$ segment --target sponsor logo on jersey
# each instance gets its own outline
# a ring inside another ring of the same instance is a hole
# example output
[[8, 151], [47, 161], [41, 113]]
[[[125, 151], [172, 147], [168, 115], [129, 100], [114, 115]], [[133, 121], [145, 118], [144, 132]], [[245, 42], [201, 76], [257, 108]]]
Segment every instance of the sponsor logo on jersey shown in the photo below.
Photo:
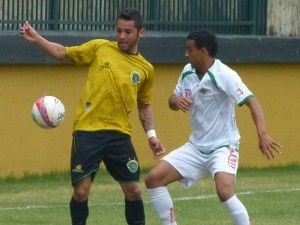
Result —
[[139, 165], [137, 161], [134, 159], [129, 159], [129, 160], [126, 165], [130, 172], [132, 173], [136, 173], [138, 169]]
[[105, 68], [109, 69], [110, 67], [110, 62], [106, 62], [100, 66], [102, 67], [100, 68]]
[[132, 84], [136, 84], [140, 83], [141, 79], [141, 76], [138, 72], [134, 71], [132, 72], [131, 73], [131, 80]]
[[202, 94], [205, 95], [209, 90], [205, 88], [202, 88], [198, 91]]

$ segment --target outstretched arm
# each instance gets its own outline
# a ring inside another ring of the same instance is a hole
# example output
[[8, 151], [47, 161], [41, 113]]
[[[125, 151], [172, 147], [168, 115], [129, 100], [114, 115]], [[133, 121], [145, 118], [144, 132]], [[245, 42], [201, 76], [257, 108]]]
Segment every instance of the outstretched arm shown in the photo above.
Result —
[[139, 101], [138, 102], [138, 106], [139, 118], [144, 129], [147, 134], [148, 138], [149, 145], [152, 150], [154, 155], [156, 156], [160, 156], [161, 155], [165, 152], [165, 148], [162, 145], [160, 141], [156, 136], [154, 128], [153, 115], [153, 113], [152, 108], [150, 104], [145, 104]]
[[37, 45], [38, 46], [51, 56], [56, 59], [62, 61], [67, 59], [67, 54], [66, 56], [65, 48], [63, 45], [53, 42], [51, 42], [42, 37], [29, 23], [27, 20], [20, 28], [20, 34], [25, 40]]
[[267, 157], [268, 159], [273, 158], [275, 157], [274, 152], [280, 153], [279, 149], [281, 148], [281, 145], [273, 140], [268, 134], [266, 130], [263, 112], [261, 105], [255, 97], [251, 97], [245, 104], [248, 106], [251, 112], [251, 115], [256, 127], [259, 140], [259, 148], [263, 155]]

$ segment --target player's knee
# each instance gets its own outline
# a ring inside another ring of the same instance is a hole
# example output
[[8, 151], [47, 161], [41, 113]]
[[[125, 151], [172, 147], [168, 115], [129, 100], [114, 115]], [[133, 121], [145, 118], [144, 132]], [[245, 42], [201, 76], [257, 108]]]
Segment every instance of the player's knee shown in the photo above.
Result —
[[76, 201], [82, 202], [87, 200], [88, 198], [89, 192], [90, 191], [84, 188], [76, 187], [78, 188], [74, 188], [73, 196]]
[[140, 185], [131, 185], [127, 187], [124, 190], [125, 196], [127, 200], [132, 201], [140, 200], [141, 198], [141, 190], [139, 186]]
[[145, 177], [144, 182], [147, 188], [152, 188], [152, 182], [151, 175], [149, 174]]
[[130, 193], [135, 199], [139, 199], [141, 195], [141, 190], [139, 186], [138, 185], [130, 189]]
[[159, 181], [158, 179], [154, 174], [150, 172], [147, 176], [146, 176], [144, 181], [147, 188], [150, 189], [155, 188], [161, 185], [159, 185]]
[[77, 183], [74, 184], [73, 189], [73, 196], [76, 201], [82, 202], [87, 200], [88, 198], [91, 185], [92, 182], [91, 177], [87, 177]]
[[235, 194], [233, 188], [230, 186], [226, 185], [222, 185], [217, 187], [217, 194], [221, 202], [225, 202], [226, 201], [230, 198]]
[[233, 175], [225, 173], [217, 173], [215, 177], [216, 186], [216, 190], [219, 198], [221, 201], [221, 202], [225, 202], [235, 194], [235, 190], [234, 177]]

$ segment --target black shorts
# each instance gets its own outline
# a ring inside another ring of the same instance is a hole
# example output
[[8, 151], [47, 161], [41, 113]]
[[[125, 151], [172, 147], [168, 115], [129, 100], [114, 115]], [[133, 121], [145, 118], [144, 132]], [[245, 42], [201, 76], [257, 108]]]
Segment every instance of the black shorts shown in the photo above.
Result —
[[90, 175], [93, 180], [99, 168], [99, 164], [103, 161], [107, 170], [114, 179], [119, 182], [138, 182], [140, 177], [140, 169], [137, 157], [129, 135], [120, 133], [115, 131], [75, 131], [73, 134], [72, 150], [71, 157], [71, 175], [72, 185]]

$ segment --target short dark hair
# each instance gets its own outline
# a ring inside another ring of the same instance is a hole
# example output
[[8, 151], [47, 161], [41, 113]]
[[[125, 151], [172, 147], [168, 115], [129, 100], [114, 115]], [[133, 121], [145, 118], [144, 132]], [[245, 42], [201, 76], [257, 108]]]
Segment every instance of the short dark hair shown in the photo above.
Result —
[[195, 31], [190, 33], [187, 37], [188, 40], [194, 40], [197, 48], [199, 49], [202, 48], [206, 48], [208, 52], [211, 57], [215, 57], [217, 53], [218, 49], [217, 39], [216, 37], [211, 31], [204, 29], [205, 30]]
[[140, 13], [137, 9], [133, 8], [126, 8], [120, 11], [118, 16], [117, 19], [131, 20], [135, 22], [135, 26], [138, 30], [139, 29], [143, 28], [143, 19]]

